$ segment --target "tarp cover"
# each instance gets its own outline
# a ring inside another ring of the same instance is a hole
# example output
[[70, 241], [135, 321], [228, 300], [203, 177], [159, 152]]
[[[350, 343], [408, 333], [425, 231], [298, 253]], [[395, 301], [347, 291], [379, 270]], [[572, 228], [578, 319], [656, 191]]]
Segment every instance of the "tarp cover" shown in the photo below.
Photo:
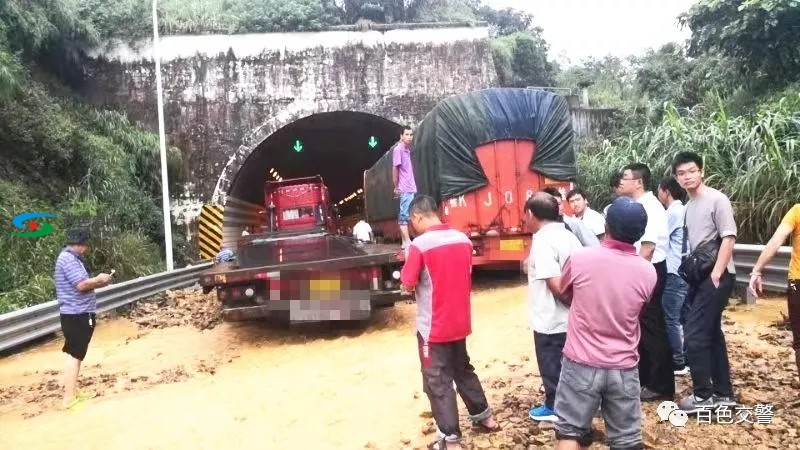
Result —
[[[529, 169], [553, 179], [574, 181], [577, 174], [573, 144], [573, 133], [568, 103], [562, 96], [544, 91], [520, 88], [496, 88], [473, 92], [448, 98], [439, 103], [416, 128], [412, 151], [412, 160], [418, 192], [430, 195], [439, 201], [469, 192], [486, 185], [488, 181], [476, 157], [475, 148], [489, 142], [507, 139], [530, 139], [537, 144]], [[368, 220], [383, 220], [397, 216], [398, 200], [393, 198], [392, 167], [392, 151], [391, 149], [365, 173], [365, 196]]]

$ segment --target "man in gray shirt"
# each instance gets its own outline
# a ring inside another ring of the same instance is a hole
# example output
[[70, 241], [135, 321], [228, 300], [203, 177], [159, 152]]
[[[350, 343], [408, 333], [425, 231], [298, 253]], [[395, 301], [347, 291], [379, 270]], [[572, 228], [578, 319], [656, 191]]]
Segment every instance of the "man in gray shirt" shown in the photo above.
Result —
[[687, 362], [691, 369], [693, 393], [679, 402], [679, 408], [689, 413], [694, 413], [704, 408], [715, 408], [721, 406], [735, 406], [730, 376], [730, 369], [726, 343], [722, 328], [722, 312], [727, 305], [735, 283], [735, 269], [732, 257], [737, 229], [730, 200], [725, 194], [704, 184], [703, 159], [693, 152], [684, 152], [677, 155], [672, 166], [672, 171], [680, 185], [687, 191], [690, 200], [686, 205], [685, 221], [688, 249], [690, 253], [701, 244], [713, 240], [718, 240], [719, 248], [716, 263], [707, 279], [695, 285], [690, 284], [686, 300], [688, 307], [684, 329], [685, 333]]

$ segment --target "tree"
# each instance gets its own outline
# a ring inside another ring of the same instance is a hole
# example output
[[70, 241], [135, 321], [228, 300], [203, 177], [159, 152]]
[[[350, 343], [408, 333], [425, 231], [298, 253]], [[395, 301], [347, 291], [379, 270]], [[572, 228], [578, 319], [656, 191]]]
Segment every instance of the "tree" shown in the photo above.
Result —
[[740, 74], [752, 79], [761, 79], [765, 81], [781, 84], [800, 80], [800, 0], [702, 0], [678, 18], [682, 25], [690, 28], [692, 34], [688, 51], [690, 56], [712, 55], [717, 54], [731, 58]]
[[533, 86], [551, 86], [553, 82], [553, 69], [551, 64], [547, 60], [547, 55], [548, 47], [543, 39], [539, 39], [530, 33], [520, 33], [516, 35], [512, 66], [515, 78], [515, 85], [518, 87]]
[[506, 36], [517, 32], [526, 31], [530, 31], [541, 36], [542, 29], [537, 27], [532, 27], [533, 19], [533, 15], [511, 8], [507, 8], [498, 10], [484, 5], [478, 8], [476, 12], [479, 18], [489, 24], [491, 36]]

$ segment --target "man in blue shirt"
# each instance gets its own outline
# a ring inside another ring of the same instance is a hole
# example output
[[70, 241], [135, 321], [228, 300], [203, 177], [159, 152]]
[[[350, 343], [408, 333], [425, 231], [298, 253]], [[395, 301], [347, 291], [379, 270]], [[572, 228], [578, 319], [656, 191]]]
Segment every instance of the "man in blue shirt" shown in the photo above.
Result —
[[64, 375], [64, 385], [63, 408], [68, 409], [81, 401], [96, 395], [90, 392], [76, 396], [76, 386], [81, 364], [86, 354], [96, 323], [96, 298], [94, 290], [110, 284], [113, 276], [103, 273], [90, 278], [85, 265], [84, 256], [88, 253], [90, 235], [85, 229], [68, 230], [66, 245], [58, 256], [55, 266], [54, 275], [57, 301], [59, 305], [61, 327], [65, 340], [62, 351], [67, 354]]
[[668, 228], [668, 249], [666, 257], [667, 267], [667, 275], [664, 290], [662, 296], [662, 303], [669, 342], [672, 349], [675, 375], [686, 375], [689, 370], [685, 363], [682, 326], [684, 300], [687, 294], [688, 285], [678, 273], [683, 255], [686, 251], [683, 247], [684, 204], [683, 204], [686, 194], [674, 177], [669, 176], [661, 180], [658, 189], [658, 198], [667, 210]]

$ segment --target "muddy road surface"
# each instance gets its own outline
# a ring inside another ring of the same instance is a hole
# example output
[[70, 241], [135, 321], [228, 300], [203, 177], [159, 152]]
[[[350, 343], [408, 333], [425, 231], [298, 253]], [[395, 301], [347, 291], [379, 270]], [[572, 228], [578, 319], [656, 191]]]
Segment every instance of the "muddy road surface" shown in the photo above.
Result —
[[[98, 396], [67, 412], [58, 410], [62, 366], [61, 341], [57, 339], [0, 360], [0, 448], [5, 449], [264, 449], [421, 449], [434, 437], [428, 402], [422, 390], [414, 327], [415, 305], [404, 304], [379, 312], [365, 329], [282, 329], [260, 323], [221, 323], [213, 296], [182, 290], [158, 301], [140, 304], [126, 316], [100, 320], [82, 372], [80, 388], [98, 391]], [[650, 449], [793, 448], [800, 440], [800, 387], [795, 370], [788, 329], [780, 324], [786, 301], [761, 301], [756, 308], [730, 306], [725, 321], [736, 392], [742, 405], [753, 408], [759, 403], [772, 406], [768, 423], [759, 424], [754, 414], [739, 424], [699, 424], [692, 418], [684, 429], [657, 422], [654, 405], [645, 405], [645, 440]], [[527, 409], [542, 398], [525, 304], [526, 288], [519, 279], [495, 284], [480, 283], [473, 298], [473, 334], [468, 341], [471, 357], [504, 430], [494, 436], [475, 436], [465, 431], [467, 449], [554, 448], [553, 431], [528, 420]], [[679, 376], [679, 390], [687, 391], [690, 379]], [[602, 421], [597, 421], [597, 439], [603, 439]], [[734, 411], [733, 422], [741, 420]]]

